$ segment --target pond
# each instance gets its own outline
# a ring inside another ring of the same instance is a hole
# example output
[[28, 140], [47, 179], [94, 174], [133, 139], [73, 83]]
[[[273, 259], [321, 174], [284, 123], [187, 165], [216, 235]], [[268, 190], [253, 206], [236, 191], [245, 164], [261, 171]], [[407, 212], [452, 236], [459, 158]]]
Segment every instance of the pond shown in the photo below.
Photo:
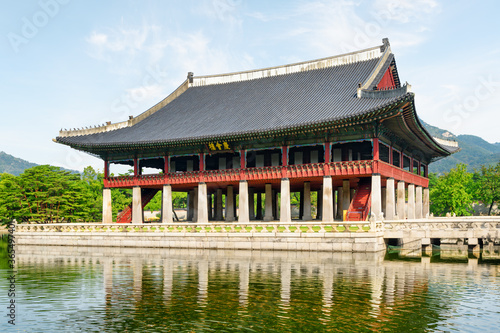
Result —
[[1, 246], [0, 280], [2, 331], [53, 332], [340, 332], [395, 332], [422, 331], [497, 332], [500, 322], [500, 256], [496, 247], [473, 254], [462, 251], [433, 251], [428, 257], [408, 256], [397, 252], [384, 254], [236, 251], [161, 249], [21, 246], [16, 248], [15, 299], [15, 327], [7, 322], [9, 278], [12, 273], [8, 266], [5, 239]]

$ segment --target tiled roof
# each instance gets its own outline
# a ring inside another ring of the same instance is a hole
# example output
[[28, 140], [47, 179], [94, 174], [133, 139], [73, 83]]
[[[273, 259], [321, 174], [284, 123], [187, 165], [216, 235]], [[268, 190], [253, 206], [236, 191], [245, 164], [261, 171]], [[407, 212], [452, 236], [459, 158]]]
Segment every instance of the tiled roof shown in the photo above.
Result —
[[162, 142], [256, 132], [263, 132], [278, 128], [285, 128], [347, 118], [369, 112], [389, 104], [401, 97], [381, 98], [358, 98], [356, 94], [358, 85], [366, 80], [381, 59], [376, 58], [345, 65], [304, 71], [236, 82], [191, 87], [161, 109], [132, 126], [106, 132], [76, 136], [58, 137], [59, 142], [69, 144], [96, 145], [121, 144], [147, 142]]

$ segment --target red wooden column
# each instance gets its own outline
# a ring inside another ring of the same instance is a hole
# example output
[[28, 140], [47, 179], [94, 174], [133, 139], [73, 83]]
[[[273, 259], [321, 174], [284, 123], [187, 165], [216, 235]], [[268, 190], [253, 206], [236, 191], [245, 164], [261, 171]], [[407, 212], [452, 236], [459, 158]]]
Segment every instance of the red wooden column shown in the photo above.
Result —
[[203, 153], [199, 153], [199, 171], [204, 171], [205, 169], [205, 159], [204, 161], [205, 154]]
[[246, 168], [246, 153], [245, 149], [241, 149], [240, 152], [240, 168], [242, 169]]
[[379, 140], [378, 138], [374, 138], [373, 141], [373, 160], [379, 160]]
[[282, 164], [283, 166], [287, 166], [288, 164], [288, 146], [284, 145], [283, 147], [282, 145]]
[[400, 168], [403, 169], [404, 169], [404, 155], [403, 150], [401, 150], [400, 155]]
[[410, 163], [409, 172], [412, 173], [413, 173], [413, 161], [414, 163], [413, 157], [410, 157]]
[[108, 161], [104, 161], [104, 178], [108, 178], [109, 176], [109, 166], [110, 162]]
[[325, 151], [324, 152], [324, 162], [327, 163], [331, 162], [331, 143], [329, 142], [325, 142], [324, 147]]
[[164, 157], [164, 174], [170, 173], [169, 172], [169, 157], [170, 156], [166, 155]]
[[389, 164], [392, 165], [393, 165], [393, 149], [392, 144], [389, 148]]
[[139, 160], [138, 158], [134, 158], [134, 176], [138, 176], [139, 174]]

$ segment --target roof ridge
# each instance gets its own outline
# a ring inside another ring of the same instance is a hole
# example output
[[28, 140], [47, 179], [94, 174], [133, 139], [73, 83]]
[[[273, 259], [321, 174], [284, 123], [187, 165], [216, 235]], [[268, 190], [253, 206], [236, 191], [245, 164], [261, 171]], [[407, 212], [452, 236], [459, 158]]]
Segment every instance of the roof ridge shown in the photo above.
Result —
[[189, 86], [195, 87], [222, 84], [245, 81], [294, 73], [324, 68], [336, 67], [379, 58], [385, 53], [386, 44], [378, 46], [344, 54], [312, 60], [284, 65], [259, 69], [204, 76], [194, 76]]

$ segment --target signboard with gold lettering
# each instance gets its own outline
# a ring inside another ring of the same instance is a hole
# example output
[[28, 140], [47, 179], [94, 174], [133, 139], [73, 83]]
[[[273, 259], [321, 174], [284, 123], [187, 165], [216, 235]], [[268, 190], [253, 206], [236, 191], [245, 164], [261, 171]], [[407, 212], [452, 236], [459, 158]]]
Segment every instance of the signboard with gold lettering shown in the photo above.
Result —
[[209, 150], [212, 151], [224, 151], [229, 150], [231, 149], [227, 141], [218, 141], [216, 142], [212, 142], [207, 145]]

